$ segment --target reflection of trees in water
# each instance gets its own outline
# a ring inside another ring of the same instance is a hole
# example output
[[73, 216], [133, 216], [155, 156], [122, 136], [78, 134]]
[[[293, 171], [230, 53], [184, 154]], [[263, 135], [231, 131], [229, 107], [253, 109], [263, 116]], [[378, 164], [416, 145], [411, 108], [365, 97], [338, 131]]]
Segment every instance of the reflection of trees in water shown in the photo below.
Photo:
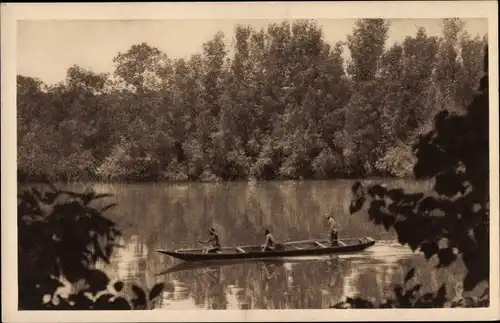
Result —
[[330, 297], [340, 297], [341, 293], [342, 279], [345, 270], [337, 259], [333, 258], [328, 260], [314, 261], [293, 264], [292, 270], [292, 274], [295, 287], [292, 291], [294, 296], [289, 304], [290, 308], [322, 308], [323, 304], [323, 300], [326, 294]]
[[223, 244], [228, 245], [254, 243], [263, 241], [262, 229], [266, 226], [271, 226], [277, 240], [299, 239], [325, 236], [326, 224], [321, 214], [328, 211], [334, 211], [341, 226], [341, 236], [360, 236], [369, 235], [377, 238], [381, 234], [372, 224], [367, 224], [363, 217], [352, 217], [345, 213], [344, 199], [349, 193], [350, 182], [303, 182], [229, 183], [152, 184], [113, 186], [113, 190], [117, 193], [116, 200], [121, 217], [116, 219], [126, 234], [138, 235], [144, 238], [148, 246], [158, 248], [177, 248], [195, 246], [197, 238], [206, 233], [207, 226], [214, 226], [218, 229]]
[[165, 288], [161, 299], [159, 299], [159, 303], [158, 308], [167, 308], [171, 306], [173, 301], [178, 302], [186, 300], [189, 300], [190, 292], [189, 287], [185, 284], [181, 282], [174, 280], [165, 284]]
[[182, 282], [189, 282], [190, 288], [192, 292], [191, 295], [193, 298], [196, 306], [203, 308], [214, 309], [226, 309], [227, 305], [226, 292], [228, 280], [222, 275], [222, 269], [218, 267], [208, 267], [205, 268], [177, 273], [175, 276]]
[[199, 277], [207, 282], [206, 288], [208, 292], [206, 301], [206, 305], [208, 309], [227, 309], [227, 301], [225, 291], [227, 287], [222, 283], [221, 274], [221, 268], [216, 267], [211, 270], [208, 270], [205, 275]]
[[105, 267], [112, 269], [111, 270], [111, 276], [116, 279], [118, 279], [126, 283], [140, 280], [144, 281], [148, 248], [139, 241], [139, 237], [134, 235], [130, 237], [126, 240], [122, 238], [121, 244], [124, 246], [121, 248], [117, 248], [110, 264]]
[[[405, 258], [381, 259], [365, 258], [345, 259], [333, 257], [323, 259], [292, 262], [259, 262], [208, 267], [174, 273], [159, 279], [169, 282], [179, 280], [178, 286], [184, 285], [184, 293], [176, 294], [169, 297], [192, 298], [195, 307], [214, 309], [240, 308], [259, 309], [274, 309], [301, 308], [306, 309], [325, 308], [340, 301], [346, 296], [363, 295], [378, 301], [393, 293], [394, 284], [401, 282], [407, 269], [415, 265], [415, 261], [420, 261], [418, 257]], [[433, 277], [431, 268], [422, 267], [417, 273], [422, 281], [437, 279], [439, 277]], [[454, 284], [459, 278], [450, 276], [447, 280]], [[141, 271], [135, 264], [134, 269]], [[134, 276], [135, 281], [139, 276]]]
[[[350, 284], [342, 298], [349, 296], [361, 296], [375, 303], [380, 303], [389, 297], [393, 297], [395, 285], [403, 283], [407, 271], [411, 268], [416, 266], [419, 268], [415, 273], [416, 280], [422, 284], [421, 293], [431, 292], [439, 288], [444, 281], [453, 298], [456, 290], [460, 290], [459, 282], [463, 279], [464, 272], [461, 264], [455, 264], [446, 270], [436, 270], [431, 263], [429, 264], [420, 256], [407, 257], [394, 259], [392, 261], [373, 259], [369, 259], [345, 262], [351, 273], [348, 278], [344, 278], [345, 282]], [[338, 301], [330, 304], [336, 304]]]
[[[363, 295], [378, 302], [393, 294], [394, 285], [402, 281], [407, 269], [415, 265], [415, 261], [424, 261], [417, 256], [407, 258], [387, 257], [381, 258], [360, 258], [346, 259], [333, 257], [327, 259], [281, 263], [264, 262], [189, 270], [157, 278], [157, 281], [171, 282], [175, 279], [186, 285], [183, 292], [165, 298], [193, 298], [194, 306], [213, 309], [240, 308], [271, 309], [302, 308], [306, 309], [325, 308], [340, 301], [346, 296]], [[135, 237], [131, 237], [125, 248], [117, 252], [116, 267], [113, 271], [118, 272], [121, 280], [138, 282], [151, 285], [147, 278], [151, 276], [154, 269], [154, 258], [159, 256], [147, 252], [147, 247]], [[419, 266], [420, 270], [416, 274], [422, 282], [436, 283], [442, 279], [450, 283], [451, 291], [455, 290], [456, 282], [460, 280], [462, 271], [457, 266], [455, 275], [447, 275], [440, 277], [440, 271], [434, 271], [431, 267]]]
[[[303, 182], [286, 182], [202, 184], [198, 183], [113, 186], [121, 216], [117, 221], [124, 228], [125, 248], [117, 250], [116, 268], [111, 268], [108, 272], [112, 277], [116, 277], [115, 271], [126, 281], [141, 281], [154, 280], [155, 266], [161, 271], [175, 262], [171, 258], [146, 251], [146, 247], [167, 249], [196, 246], [196, 239], [205, 234], [207, 226], [215, 226], [220, 233], [222, 245], [231, 245], [264, 242], [262, 228], [270, 224], [277, 240], [308, 238], [324, 236], [326, 224], [320, 214], [329, 210], [336, 211], [338, 221], [341, 225], [341, 236], [354, 236], [369, 235], [375, 237], [384, 237], [360, 216], [352, 217], [344, 213], [343, 201], [352, 185], [349, 181], [335, 182]], [[344, 277], [351, 277], [353, 292], [362, 290], [374, 296], [392, 292], [393, 285], [401, 280], [404, 270], [410, 265], [393, 260], [391, 256], [390, 263], [375, 262], [367, 266], [353, 264], [348, 260], [339, 260], [333, 265], [320, 260], [293, 264], [291, 270], [282, 267], [273, 278], [264, 282], [265, 269], [256, 265], [229, 266], [220, 268], [223, 274], [218, 289], [207, 287], [209, 283], [200, 281], [189, 271], [174, 274], [193, 290], [192, 296], [200, 307], [209, 303], [216, 307], [223, 307], [225, 296], [231, 284], [242, 289], [237, 298], [243, 307], [258, 308], [323, 308], [329, 301], [340, 300], [344, 293]], [[457, 268], [456, 273], [448, 276], [438, 271], [432, 276], [430, 267], [424, 267], [416, 273], [424, 280], [432, 283], [443, 279], [449, 282], [452, 290], [461, 276], [464, 268]], [[170, 281], [170, 277], [160, 277], [165, 280]], [[365, 259], [365, 263], [375, 260]], [[269, 300], [263, 303], [264, 296]]]
[[259, 308], [270, 309], [280, 309], [284, 307], [284, 294], [286, 291], [286, 286], [287, 285], [283, 284], [284, 278], [284, 268], [282, 264], [274, 264], [264, 263], [259, 266], [259, 271], [261, 278], [261, 297], [257, 300], [257, 304]]
[[120, 244], [123, 247], [116, 248], [112, 258], [109, 264], [98, 263], [98, 268], [106, 272], [111, 281], [122, 281], [125, 285], [124, 293], [126, 297], [132, 297], [134, 295], [131, 289], [131, 285], [134, 284], [141, 286], [151, 286], [153, 282], [148, 282], [148, 277], [150, 272], [149, 261], [150, 255], [148, 247], [142, 242], [138, 236], [132, 235], [125, 239], [121, 239]]
[[[342, 265], [341, 261], [337, 259], [334, 259], [327, 262], [326, 265], [327, 266], [326, 270], [328, 278], [328, 283], [324, 288], [325, 293], [329, 295], [329, 299], [340, 299], [343, 295], [343, 278], [348, 272], [348, 268]], [[322, 307], [329, 306], [323, 302]]]
[[238, 308], [276, 309], [295, 308], [322, 308], [324, 291], [332, 287], [333, 294], [340, 298], [342, 292], [340, 288], [342, 279], [343, 269], [334, 261], [317, 261], [293, 264], [284, 263], [256, 263], [216, 268], [207, 268], [176, 273], [174, 277], [191, 285], [192, 295], [196, 306], [204, 308], [226, 308], [227, 304], [228, 294], [237, 288], [238, 292], [236, 299]]
[[264, 225], [273, 227], [271, 214], [275, 214], [272, 210], [274, 198], [276, 193], [274, 192], [275, 188], [271, 185], [265, 185], [261, 183], [257, 183], [250, 186], [244, 187], [243, 191], [246, 198], [246, 203], [248, 207], [246, 211], [246, 215], [252, 224], [252, 225], [249, 229], [254, 237], [249, 237], [248, 243], [256, 243], [262, 235]]
[[362, 296], [368, 299], [376, 300], [378, 302], [393, 293], [393, 285], [402, 282], [404, 277], [405, 269], [410, 267], [412, 262], [411, 259], [403, 258], [390, 261], [387, 259], [380, 260], [372, 259], [359, 260], [350, 262], [349, 265], [351, 268], [353, 280], [352, 282], [352, 294], [347, 296]]
[[[465, 275], [463, 261], [459, 259], [448, 267], [440, 269], [435, 268], [437, 261], [432, 261], [429, 263], [422, 260], [418, 265], [418, 269], [415, 275], [417, 280], [422, 283], [422, 291], [428, 292], [436, 290], [444, 283], [448, 292], [450, 293], [451, 299], [458, 292], [460, 292], [460, 287]], [[480, 285], [472, 293], [472, 295], [480, 296], [484, 289], [484, 285]]]
[[[273, 219], [279, 230], [281, 230], [280, 234], [282, 239], [292, 239], [293, 236], [296, 239], [302, 239], [310, 235], [311, 229], [311, 220], [315, 219], [309, 215], [311, 214], [317, 214], [317, 216], [322, 216], [317, 213], [318, 209], [316, 205], [311, 203], [310, 192], [304, 189], [303, 183], [292, 181], [287, 181], [276, 184], [276, 199], [279, 199], [280, 203], [279, 208], [282, 204], [282, 208], [277, 211], [282, 213], [281, 220], [275, 218]], [[300, 230], [293, 230], [293, 228], [300, 228]], [[303, 219], [308, 216], [307, 220]], [[289, 232], [291, 228], [293, 232]]]
[[194, 244], [198, 235], [205, 232], [207, 226], [217, 225], [224, 243], [229, 245], [262, 242], [262, 230], [264, 226], [271, 226], [278, 240], [295, 239], [324, 236], [326, 225], [321, 214], [333, 210], [341, 227], [342, 236], [361, 236], [368, 235], [385, 239], [387, 234], [379, 231], [375, 226], [366, 223], [363, 217], [351, 217], [345, 211], [345, 198], [350, 192], [351, 181], [333, 181], [297, 182], [240, 183], [198, 183], [180, 184], [166, 183], [115, 185], [111, 186], [95, 185], [97, 191], [111, 190], [116, 193], [115, 201], [121, 218], [116, 219], [126, 234], [136, 234], [144, 238], [147, 245], [152, 246], [165, 245], [176, 248]]
[[[190, 285], [196, 307], [226, 309], [228, 293], [232, 292], [231, 286], [241, 289], [236, 299], [240, 308], [272, 309], [301, 308], [323, 308], [332, 304], [334, 300], [340, 300], [343, 295], [343, 276], [353, 271], [348, 262], [334, 259], [329, 260], [309, 261], [294, 263], [256, 263], [215, 268], [207, 268], [176, 273], [176, 278]], [[370, 277], [366, 279], [374, 279]]]
[[204, 284], [197, 279], [199, 279], [198, 275], [203, 274], [203, 273], [200, 269], [195, 271], [187, 271], [178, 273], [173, 276], [179, 280], [179, 281], [184, 282], [190, 285], [190, 288], [192, 292], [192, 296], [194, 300], [195, 305], [199, 307], [203, 307], [205, 303], [206, 299], [206, 295], [205, 294], [206, 290]]

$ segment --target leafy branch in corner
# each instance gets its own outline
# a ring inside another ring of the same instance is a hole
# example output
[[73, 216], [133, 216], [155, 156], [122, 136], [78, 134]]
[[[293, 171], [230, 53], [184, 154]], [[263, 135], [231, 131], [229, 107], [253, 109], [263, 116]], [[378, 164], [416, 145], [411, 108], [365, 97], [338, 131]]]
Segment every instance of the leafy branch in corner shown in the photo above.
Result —
[[[432, 178], [434, 182], [433, 194], [415, 193], [408, 193], [398, 188], [390, 189], [378, 184], [366, 188], [358, 181], [352, 188], [353, 200], [350, 206], [351, 214], [360, 211], [369, 199], [370, 201], [367, 211], [369, 220], [378, 225], [383, 225], [386, 230], [394, 229], [400, 244], [407, 245], [414, 251], [420, 250], [427, 260], [437, 256], [438, 261], [437, 268], [445, 268], [461, 257], [466, 269], [463, 285], [464, 291], [471, 291], [481, 283], [489, 282], [489, 130], [489, 114], [487, 60], [488, 53], [486, 48], [485, 59], [485, 75], [481, 80], [478, 94], [467, 108], [465, 114], [459, 115], [443, 111], [436, 116], [434, 129], [420, 138], [414, 149], [417, 160], [413, 171], [417, 179]], [[424, 300], [414, 297], [421, 285], [417, 285], [408, 290], [398, 286], [394, 289], [396, 297], [380, 307], [401, 307], [442, 306], [446, 290], [444, 284], [436, 294], [425, 294]], [[489, 287], [482, 296], [474, 301], [468, 298], [455, 302], [451, 306], [489, 306]], [[375, 307], [372, 303], [359, 299], [348, 299], [346, 303], [353, 307]], [[414, 271], [410, 271], [409, 276], [413, 276]]]
[[[121, 294], [125, 283], [118, 281], [109, 289], [110, 279], [104, 272], [95, 267], [99, 261], [109, 264], [115, 247], [119, 246], [119, 239], [121, 235], [114, 222], [103, 216], [104, 212], [113, 208], [116, 204], [108, 204], [99, 209], [90, 206], [94, 201], [112, 196], [108, 194], [97, 194], [91, 189], [81, 193], [59, 190], [50, 183], [46, 183], [43, 191], [33, 187], [23, 190], [18, 196], [18, 247], [19, 289], [19, 309], [26, 310], [59, 309], [64, 310], [119, 310], [151, 308], [153, 300], [160, 295], [164, 287], [163, 283], [156, 284], [146, 297], [146, 291], [135, 285], [131, 286], [136, 298], [128, 300]], [[72, 286], [72, 292], [65, 297], [59, 292], [60, 288], [68, 285]]]

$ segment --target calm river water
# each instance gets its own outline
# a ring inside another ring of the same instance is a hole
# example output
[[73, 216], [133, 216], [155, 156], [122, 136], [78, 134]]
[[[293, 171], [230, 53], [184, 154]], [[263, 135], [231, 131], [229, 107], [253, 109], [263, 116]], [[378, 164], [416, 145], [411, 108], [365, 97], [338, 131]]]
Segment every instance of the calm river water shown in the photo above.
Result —
[[[463, 280], [463, 269], [459, 263], [447, 271], [436, 270], [419, 254], [413, 254], [409, 247], [401, 247], [395, 239], [395, 234], [369, 222], [366, 214], [349, 214], [350, 189], [353, 181], [337, 181], [202, 183], [175, 184], [170, 183], [117, 184], [71, 184], [72, 188], [81, 189], [89, 185], [99, 192], [113, 193], [112, 201], [119, 205], [109, 216], [117, 222], [124, 233], [123, 248], [117, 249], [111, 265], [103, 267], [112, 279], [151, 288], [156, 282], [165, 282], [167, 287], [155, 307], [162, 309], [308, 309], [327, 308], [349, 296], [359, 295], [377, 301], [392, 295], [394, 285], [402, 282], [408, 269], [417, 265], [417, 275], [426, 288], [436, 290], [443, 282], [447, 283], [449, 296], [454, 296], [458, 281]], [[322, 215], [332, 210], [341, 228], [340, 237], [352, 237], [371, 236], [377, 240], [377, 244], [363, 253], [334, 257], [304, 258], [274, 263], [254, 262], [207, 267], [166, 274], [161, 273], [181, 261], [154, 252], [156, 248], [170, 249], [197, 246], [197, 240], [206, 237], [206, 227], [214, 227], [220, 233], [221, 243], [227, 245], [262, 243], [264, 239], [263, 229], [271, 227], [277, 241], [327, 237], [327, 223]], [[411, 191], [424, 191], [431, 188], [430, 182], [384, 181], [389, 185], [402, 187]]]

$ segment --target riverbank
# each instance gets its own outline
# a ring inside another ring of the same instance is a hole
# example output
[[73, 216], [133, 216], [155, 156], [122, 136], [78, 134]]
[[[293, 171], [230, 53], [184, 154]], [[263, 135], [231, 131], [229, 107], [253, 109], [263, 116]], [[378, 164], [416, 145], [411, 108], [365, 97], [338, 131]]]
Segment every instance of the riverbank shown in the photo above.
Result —
[[[403, 180], [416, 181], [413, 175], [401, 176], [393, 176], [389, 175], [383, 176], [378, 175], [361, 177], [352, 175], [348, 176], [344, 176], [323, 178], [315, 178], [315, 177], [296, 179], [277, 178], [269, 179], [242, 179], [224, 180], [220, 179], [176, 180], [164, 179], [160, 178], [152, 180], [145, 178], [117, 178], [109, 179], [99, 178], [95, 176], [81, 177], [55, 176], [50, 176], [46, 174], [42, 175], [29, 176], [18, 172], [17, 181], [20, 184], [27, 184], [49, 182], [76, 183], [86, 182], [91, 183], [103, 184], [107, 183], [116, 184], [155, 183], [187, 184], [192, 183], [244, 183], [267, 182], [296, 182], [311, 181], [315, 182], [322, 181], [350, 181], [355, 180], [372, 181]], [[422, 179], [422, 181], [426, 181], [428, 179]]]

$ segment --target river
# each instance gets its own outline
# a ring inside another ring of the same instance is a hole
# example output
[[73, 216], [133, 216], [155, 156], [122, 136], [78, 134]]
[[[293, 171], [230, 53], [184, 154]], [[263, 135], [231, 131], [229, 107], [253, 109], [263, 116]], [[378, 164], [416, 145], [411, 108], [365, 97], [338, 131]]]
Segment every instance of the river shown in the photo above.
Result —
[[[446, 270], [435, 270], [433, 262], [426, 262], [422, 255], [398, 244], [394, 232], [386, 232], [383, 227], [372, 224], [365, 213], [350, 215], [348, 209], [352, 180], [331, 181], [302, 181], [199, 183], [92, 184], [96, 191], [115, 194], [110, 200], [119, 204], [109, 216], [116, 221], [123, 232], [123, 248], [117, 248], [110, 264], [102, 267], [112, 279], [150, 288], [156, 283], [165, 282], [166, 288], [154, 307], [161, 309], [315, 309], [326, 308], [348, 297], [361, 296], [378, 302], [392, 295], [395, 285], [402, 283], [407, 271], [415, 265], [418, 269], [416, 275], [426, 290], [437, 290], [442, 282], [447, 284], [449, 296], [454, 297], [459, 282], [463, 279], [463, 268], [459, 263]], [[223, 245], [254, 244], [264, 242], [264, 228], [271, 228], [276, 239], [280, 241], [327, 237], [327, 224], [323, 214], [332, 211], [341, 229], [339, 238], [369, 236], [377, 240], [377, 244], [363, 253], [332, 257], [302, 258], [269, 263], [257, 262], [227, 264], [164, 274], [164, 271], [180, 262], [167, 256], [156, 253], [155, 248], [170, 249], [197, 246], [197, 239], [208, 237], [206, 228], [213, 227], [218, 231]], [[431, 183], [402, 180], [384, 180], [388, 185], [401, 187], [411, 191], [425, 191], [431, 189]], [[69, 185], [76, 189], [83, 189], [89, 183]]]

